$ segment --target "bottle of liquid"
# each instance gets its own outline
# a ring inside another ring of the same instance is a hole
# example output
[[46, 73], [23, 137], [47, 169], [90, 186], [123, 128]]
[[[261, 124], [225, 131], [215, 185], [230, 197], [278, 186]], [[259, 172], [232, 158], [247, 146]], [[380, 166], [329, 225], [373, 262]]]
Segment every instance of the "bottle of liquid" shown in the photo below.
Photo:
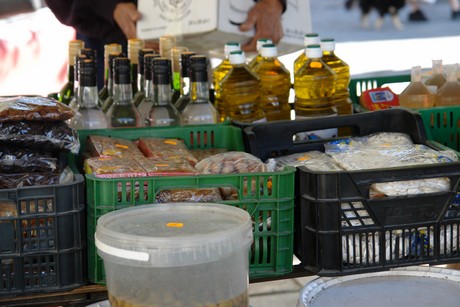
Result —
[[176, 101], [175, 105], [178, 111], [182, 113], [185, 108], [191, 101], [190, 96], [190, 89], [191, 85], [190, 80], [190, 71], [191, 71], [190, 67], [191, 65], [190, 61], [191, 56], [195, 55], [195, 52], [188, 51], [181, 54], [181, 82], [182, 86], [181, 87], [182, 92], [178, 100]]
[[74, 95], [74, 80], [75, 74], [74, 72], [75, 58], [79, 53], [80, 49], [84, 48], [84, 42], [81, 40], [71, 40], [68, 44], [68, 79], [67, 83], [63, 86], [58, 94], [58, 100], [63, 103], [68, 105]]
[[153, 72], [154, 67], [153, 66], [153, 59], [161, 57], [160, 55], [155, 53], [156, 54], [148, 54], [144, 56], [144, 73], [145, 81], [144, 86], [145, 96], [137, 108], [143, 121], [144, 121], [145, 126], [149, 126], [149, 121], [150, 111], [153, 105], [154, 95]]
[[425, 81], [425, 85], [434, 93], [446, 82], [446, 79], [444, 75], [443, 66], [442, 60], [432, 60], [432, 75]]
[[298, 71], [294, 78], [294, 83], [295, 99], [294, 106], [296, 119], [302, 119], [321, 116], [333, 116], [337, 115], [337, 111], [333, 103], [332, 98], [335, 94], [336, 82], [336, 74], [322, 59], [322, 51], [320, 45], [309, 45], [305, 48], [306, 58], [306, 62]]
[[250, 62], [249, 60], [248, 66], [250, 69], [254, 69], [254, 68], [262, 59], [261, 50], [263, 45], [265, 44], [269, 44], [273, 43], [271, 39], [265, 38], [261, 38], [257, 40], [256, 45], [257, 54]]
[[114, 62], [115, 58], [122, 57], [126, 56], [124, 54], [120, 52], [121, 53], [113, 53], [109, 54], [109, 65], [108, 86], [108, 95], [106, 99], [104, 101], [101, 109], [105, 114], [109, 110], [113, 103], [113, 96], [114, 80], [113, 76], [114, 66]]
[[219, 115], [217, 111], [211, 103], [209, 99], [208, 63], [207, 57], [203, 55], [193, 55], [190, 59], [190, 74], [191, 86], [190, 93], [191, 101], [185, 108], [182, 113], [181, 125], [190, 125], [213, 124], [217, 123], [219, 119]]
[[447, 67], [447, 79], [446, 83], [439, 88], [435, 96], [435, 106], [455, 106], [460, 105], [460, 83], [457, 79], [458, 69], [458, 64], [454, 64]]
[[97, 70], [95, 61], [92, 59], [85, 59], [80, 62], [79, 73], [79, 90], [76, 115], [70, 120], [69, 126], [75, 129], [104, 129], [108, 127], [107, 118], [100, 108], [97, 84]]
[[109, 54], [114, 53], [118, 54], [122, 52], [122, 46], [119, 44], [115, 43], [112, 43], [104, 45], [104, 85], [102, 89], [100, 90], [98, 94], [101, 101], [104, 102], [107, 98], [109, 94], [108, 95], [108, 91], [109, 73], [110, 68], [109, 65]]
[[154, 94], [153, 105], [149, 113], [149, 126], [155, 127], [160, 126], [175, 126], [180, 124], [180, 114], [172, 103], [171, 99], [172, 95], [170, 88], [171, 80], [170, 60], [162, 57], [158, 57], [153, 60], [153, 89]]
[[114, 59], [114, 69], [113, 73], [114, 81], [114, 89], [113, 104], [108, 111], [107, 114], [108, 121], [111, 128], [127, 128], [142, 127], [143, 123], [141, 119], [138, 111], [134, 106], [132, 102], [133, 95], [132, 92], [131, 67], [129, 58], [119, 57]]
[[87, 56], [83, 54], [80, 54], [75, 57], [74, 72], [74, 94], [70, 101], [68, 105], [73, 109], [76, 110], [78, 106], [77, 101], [78, 101], [79, 87], [79, 79], [80, 73], [79, 71], [80, 67], [80, 63], [85, 59], [87, 59]]
[[261, 49], [261, 53], [262, 59], [257, 66], [254, 67], [253, 71], [257, 74], [260, 79], [260, 100], [268, 121], [279, 120], [289, 120], [290, 118], [291, 108], [289, 104], [289, 95], [291, 87], [291, 79], [289, 70], [285, 68], [284, 64], [279, 61], [277, 47], [273, 44], [264, 44]]
[[411, 70], [411, 80], [408, 86], [400, 93], [399, 98], [399, 103], [402, 107], [411, 108], [425, 108], [434, 107], [435, 95], [422, 81], [422, 75], [421, 66], [414, 66]]
[[180, 46], [176, 46], [171, 49], [171, 54], [172, 76], [172, 85], [173, 89], [172, 98], [172, 102], [174, 105], [181, 95], [182, 90], [181, 69], [181, 54], [188, 51], [187, 47]]
[[[320, 44], [320, 39], [318, 34], [316, 33], [306, 33], [304, 37], [304, 46]], [[305, 50], [304, 48], [304, 52], [303, 52], [295, 59], [294, 63], [294, 67], [293, 74], [295, 75], [299, 69], [307, 60]]]
[[131, 67], [131, 75], [132, 91], [133, 95], [137, 93], [139, 91], [138, 84], [137, 76], [138, 72], [139, 56], [139, 52], [143, 47], [144, 49], [144, 41], [141, 39], [135, 38], [133, 39], [128, 39], [128, 58], [130, 59]]
[[232, 67], [220, 83], [221, 97], [218, 107], [218, 111], [220, 115], [220, 121], [233, 120], [250, 123], [265, 122], [266, 116], [261, 106], [260, 95], [260, 79], [245, 63], [246, 59], [244, 51], [234, 51], [230, 53], [229, 58]]
[[159, 52], [161, 56], [162, 57], [166, 58], [171, 59], [171, 52], [172, 48], [176, 45], [176, 40], [174, 36], [168, 35], [164, 35], [159, 38]]
[[138, 68], [138, 73], [137, 77], [138, 83], [138, 91], [135, 95], [134, 93], [133, 103], [136, 108], [138, 108], [138, 107], [141, 102], [145, 97], [145, 77], [144, 72], [145, 74], [144, 61], [144, 56], [147, 54], [153, 54], [155, 51], [152, 49], [148, 48], [144, 48], [139, 51]]

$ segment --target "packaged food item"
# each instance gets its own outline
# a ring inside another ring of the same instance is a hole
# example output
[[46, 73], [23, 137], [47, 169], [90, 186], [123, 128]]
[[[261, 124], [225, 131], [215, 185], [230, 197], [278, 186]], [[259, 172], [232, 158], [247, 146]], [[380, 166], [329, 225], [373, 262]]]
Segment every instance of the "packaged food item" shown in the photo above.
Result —
[[275, 171], [283, 170], [285, 166], [295, 166], [293, 167], [304, 166], [313, 171], [343, 171], [344, 169], [337, 164], [332, 158], [332, 157], [322, 152], [318, 151], [308, 151], [310, 152], [305, 152], [288, 155], [269, 159], [267, 162], [269, 164], [274, 163], [274, 167]]
[[121, 157], [119, 158], [130, 157], [132, 158], [137, 157], [144, 157], [143, 153], [139, 149], [133, 141], [125, 139], [105, 136], [95, 135], [89, 135], [87, 142], [87, 149], [93, 157]]
[[208, 157], [221, 153], [228, 152], [229, 150], [225, 148], [208, 148], [204, 149], [197, 148], [193, 149], [189, 149], [189, 150], [194, 157], [195, 157], [197, 161], [200, 161]]
[[216, 202], [223, 201], [218, 188], [183, 188], [181, 189], [168, 189], [162, 190], [158, 192], [155, 198], [157, 203], [180, 202]]
[[4, 146], [0, 148], [0, 173], [15, 173], [38, 172], [52, 172], [58, 169], [58, 159], [50, 155], [50, 154], [39, 151], [34, 151], [27, 148], [23, 148], [10, 146]]
[[180, 176], [195, 175], [199, 174], [198, 170], [191, 166], [189, 161], [182, 157], [178, 156], [174, 158], [153, 158], [149, 157], [135, 158], [135, 159], [145, 170], [148, 176]]
[[254, 155], [244, 152], [234, 151], [230, 151], [211, 156], [200, 161], [194, 166], [203, 174], [223, 174], [240, 173], [263, 172], [267, 172], [267, 165]]
[[16, 203], [12, 201], [8, 200], [1, 200], [0, 203], [0, 217], [16, 217], [18, 216], [17, 207]]
[[0, 189], [10, 189], [22, 187], [44, 185], [48, 185], [59, 184], [61, 179], [61, 172], [47, 172], [45, 173], [24, 173], [4, 174], [0, 174]]
[[25, 120], [40, 121], [64, 121], [74, 117], [74, 111], [68, 106], [51, 97], [31, 96], [15, 96], [17, 97], [0, 98], [0, 122], [9, 121], [21, 121]]
[[84, 165], [84, 169], [86, 174], [93, 174], [99, 178], [124, 178], [139, 177], [143, 177], [147, 176], [146, 170], [134, 159], [129, 158], [105, 157], [93, 157], [85, 160]]
[[177, 158], [178, 157], [182, 157], [189, 161], [189, 162], [193, 167], [198, 162], [196, 158], [192, 155], [190, 151], [188, 150], [184, 140], [176, 138], [140, 138], [138, 142], [138, 146], [145, 156], [153, 158], [168, 158], [173, 156]]
[[361, 106], [370, 111], [385, 109], [393, 107], [399, 107], [399, 99], [398, 95], [393, 92], [389, 87], [381, 87], [377, 88], [363, 91], [359, 99]]
[[69, 127], [65, 122], [59, 121], [54, 122], [32, 121], [18, 121], [16, 122], [6, 122], [0, 123], [0, 145], [4, 146], [7, 145], [25, 147], [36, 150], [42, 150], [46, 148], [48, 152], [61, 151], [71, 152], [78, 155], [80, 144], [77, 131]]

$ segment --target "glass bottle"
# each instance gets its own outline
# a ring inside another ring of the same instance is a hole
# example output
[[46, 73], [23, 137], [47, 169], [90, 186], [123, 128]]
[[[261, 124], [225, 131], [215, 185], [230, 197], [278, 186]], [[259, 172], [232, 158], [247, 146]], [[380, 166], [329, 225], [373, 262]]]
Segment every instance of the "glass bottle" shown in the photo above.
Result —
[[109, 54], [109, 67], [108, 88], [108, 95], [106, 99], [104, 101], [101, 109], [105, 114], [109, 110], [113, 103], [113, 96], [114, 80], [113, 76], [114, 66], [114, 62], [115, 58], [122, 57], [124, 57], [124, 54], [120, 52], [121, 53], [113, 53]]
[[138, 92], [134, 94], [133, 101], [134, 106], [137, 108], [145, 97], [145, 77], [144, 58], [146, 54], [152, 54], [156, 52], [152, 49], [148, 48], [144, 48], [139, 51], [138, 68], [137, 83], [138, 81]]
[[446, 81], [446, 79], [444, 75], [443, 66], [442, 60], [432, 60], [432, 74], [429, 78], [425, 80], [425, 84], [434, 94]]
[[255, 66], [253, 70], [260, 78], [260, 99], [262, 104], [262, 108], [266, 115], [268, 121], [279, 120], [289, 120], [290, 118], [291, 109], [289, 103], [289, 95], [291, 87], [291, 79], [289, 70], [285, 68], [284, 64], [279, 61], [278, 56], [277, 47], [273, 44], [264, 44], [261, 49], [261, 53], [262, 59], [257, 66]]
[[144, 55], [144, 79], [145, 77], [144, 86], [145, 96], [142, 100], [137, 108], [139, 112], [141, 117], [145, 124], [145, 126], [149, 126], [148, 120], [150, 115], [150, 111], [153, 105], [154, 94], [153, 77], [153, 59], [161, 57], [160, 54], [153, 53]]
[[125, 128], [142, 127], [143, 123], [137, 110], [134, 106], [132, 102], [133, 95], [132, 92], [131, 67], [129, 59], [124, 57], [118, 57], [114, 59], [114, 68], [113, 75], [114, 79], [113, 100], [113, 104], [108, 111], [107, 114], [108, 121], [111, 128]]
[[249, 60], [248, 66], [250, 69], [254, 69], [254, 68], [262, 59], [261, 50], [263, 45], [265, 44], [269, 44], [273, 43], [271, 39], [265, 38], [261, 38], [257, 40], [256, 45], [257, 54], [250, 62]]
[[174, 46], [175, 46], [176, 42], [176, 40], [174, 36], [168, 35], [164, 35], [159, 38], [159, 52], [161, 56], [166, 58], [171, 59], [171, 51]]
[[435, 98], [435, 106], [455, 106], [460, 105], [460, 83], [457, 78], [458, 68], [458, 64], [454, 64], [447, 67], [447, 81], [440, 87], [436, 93]]
[[104, 84], [103, 88], [99, 91], [98, 95], [99, 95], [101, 101], [104, 102], [107, 98], [109, 94], [108, 91], [109, 72], [110, 68], [109, 63], [109, 55], [113, 53], [114, 53], [118, 54], [122, 52], [122, 48], [121, 44], [113, 43], [109, 44], [104, 45]]
[[100, 108], [100, 106], [97, 85], [97, 69], [95, 59], [85, 59], [80, 62], [79, 73], [79, 90], [77, 104], [77, 111], [74, 117], [70, 121], [69, 126], [75, 129], [104, 129], [108, 127], [107, 118]]
[[[304, 46], [320, 44], [320, 39], [318, 34], [316, 33], [306, 33], [304, 37]], [[296, 73], [300, 68], [306, 61], [306, 57], [305, 48], [302, 53], [295, 59], [294, 63], [294, 67], [293, 74], [295, 75]]]
[[59, 101], [63, 103], [68, 105], [74, 95], [74, 80], [75, 74], [74, 72], [75, 58], [79, 53], [80, 49], [84, 48], [84, 42], [81, 40], [71, 40], [68, 44], [68, 79], [67, 83], [63, 86], [58, 94]]
[[139, 52], [143, 47], [144, 49], [144, 41], [141, 39], [136, 38], [132, 39], [128, 39], [128, 58], [130, 59], [131, 67], [131, 75], [132, 91], [133, 95], [137, 93], [139, 91], [137, 78], [138, 70], [139, 56]]
[[84, 54], [80, 54], [75, 57], [74, 72], [74, 94], [70, 101], [68, 105], [73, 109], [76, 110], [78, 106], [77, 102], [78, 98], [79, 90], [79, 77], [80, 75], [79, 70], [81, 61], [82, 61], [88, 57]]
[[422, 73], [421, 66], [414, 66], [411, 70], [411, 80], [408, 86], [400, 93], [399, 98], [399, 102], [400, 106], [408, 108], [426, 108], [433, 107], [435, 99], [435, 95], [422, 81]]
[[185, 108], [182, 113], [181, 125], [188, 125], [213, 124], [218, 123], [219, 115], [217, 111], [211, 103], [209, 99], [208, 65], [208, 60], [206, 56], [202, 55], [193, 55], [190, 59], [190, 76], [191, 86], [190, 93], [191, 101]]
[[158, 57], [153, 60], [153, 87], [154, 91], [153, 104], [149, 113], [149, 126], [155, 127], [158, 126], [175, 126], [180, 124], [180, 114], [172, 103], [172, 93], [170, 89], [171, 79], [170, 60], [166, 58]]
[[220, 83], [221, 99], [218, 106], [218, 111], [220, 115], [220, 121], [233, 120], [250, 123], [265, 122], [266, 118], [265, 114], [261, 106], [260, 95], [260, 79], [248, 66], [245, 62], [245, 53], [242, 51], [234, 51], [230, 53], [229, 58], [232, 67]]
[[178, 111], [182, 112], [186, 106], [190, 101], [190, 60], [191, 56], [195, 55], [195, 52], [188, 51], [181, 54], [181, 94], [179, 98], [176, 102], [175, 105]]
[[171, 54], [172, 76], [172, 82], [173, 86], [172, 101], [173, 105], [178, 100], [181, 95], [182, 90], [181, 69], [181, 54], [184, 52], [189, 51], [187, 47], [180, 46], [176, 46], [171, 49]]

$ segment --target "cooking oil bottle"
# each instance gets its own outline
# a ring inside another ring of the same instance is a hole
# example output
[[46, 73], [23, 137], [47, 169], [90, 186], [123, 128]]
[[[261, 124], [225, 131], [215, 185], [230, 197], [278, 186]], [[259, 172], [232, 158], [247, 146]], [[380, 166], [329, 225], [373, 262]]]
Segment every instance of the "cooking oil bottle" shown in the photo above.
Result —
[[422, 75], [421, 70], [421, 66], [414, 66], [411, 70], [411, 80], [408, 86], [400, 93], [399, 98], [399, 102], [402, 107], [413, 108], [426, 108], [433, 107], [435, 99], [435, 94], [422, 82], [421, 77]]
[[447, 80], [445, 84], [440, 87], [436, 93], [435, 98], [435, 106], [453, 106], [460, 105], [460, 82], [457, 80], [458, 64], [454, 64], [447, 67]]
[[254, 68], [262, 59], [261, 50], [263, 45], [265, 44], [269, 44], [273, 43], [271, 39], [265, 38], [261, 38], [257, 40], [256, 45], [257, 54], [248, 64], [249, 68], [254, 69]]
[[273, 44], [264, 44], [261, 49], [261, 61], [255, 66], [253, 70], [260, 78], [260, 97], [261, 105], [267, 117], [267, 121], [280, 120], [289, 120], [290, 118], [291, 109], [289, 103], [289, 95], [291, 87], [291, 83], [290, 72], [285, 68], [284, 64], [279, 61], [278, 56], [277, 47]]
[[432, 60], [432, 75], [425, 81], [425, 85], [435, 93], [446, 81], [446, 79], [444, 75], [443, 66], [442, 60]]
[[[309, 45], [318, 44], [320, 44], [320, 39], [318, 34], [316, 33], [306, 33], [304, 37], [304, 45], [305, 47]], [[295, 74], [299, 69], [306, 61], [306, 57], [305, 50], [295, 59], [294, 64], [294, 68], [293, 72], [295, 76]]]
[[265, 113], [261, 107], [260, 96], [260, 79], [248, 66], [245, 62], [246, 58], [244, 51], [232, 51], [229, 56], [230, 63], [232, 67], [220, 83], [221, 99], [218, 105], [218, 110], [220, 117], [220, 121], [224, 121], [228, 119], [251, 123], [262, 122], [266, 121]]

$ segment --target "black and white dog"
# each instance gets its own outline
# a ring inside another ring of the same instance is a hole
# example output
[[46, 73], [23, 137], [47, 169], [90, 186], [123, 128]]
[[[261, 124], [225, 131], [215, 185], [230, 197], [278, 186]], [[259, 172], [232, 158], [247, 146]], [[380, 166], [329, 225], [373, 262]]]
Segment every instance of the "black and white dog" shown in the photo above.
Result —
[[384, 19], [386, 15], [390, 15], [393, 25], [399, 30], [403, 30], [403, 25], [399, 16], [399, 11], [403, 8], [405, 4], [405, 0], [347, 0], [345, 4], [346, 8], [350, 9], [355, 2], [357, 2], [361, 13], [361, 25], [365, 28], [369, 28], [369, 17], [370, 13], [374, 10], [378, 12], [378, 17], [375, 23], [375, 28], [380, 29], [384, 23]]

